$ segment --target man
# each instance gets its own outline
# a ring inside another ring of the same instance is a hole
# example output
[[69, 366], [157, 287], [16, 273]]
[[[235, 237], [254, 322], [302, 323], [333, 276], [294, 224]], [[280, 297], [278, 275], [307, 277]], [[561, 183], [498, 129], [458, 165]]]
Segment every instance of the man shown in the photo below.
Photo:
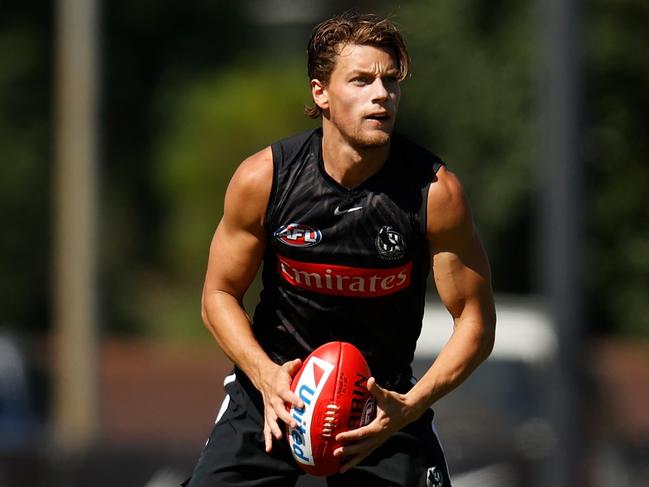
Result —
[[[283, 434], [284, 424], [296, 426], [285, 405], [304, 406], [289, 386], [306, 355], [325, 342], [337, 340], [352, 342], [365, 354], [373, 374], [367, 385], [377, 402], [377, 416], [369, 425], [338, 435], [344, 445], [334, 452], [344, 460], [340, 473], [328, 478], [329, 485], [375, 485], [434, 486], [451, 485], [442, 451], [433, 429], [431, 405], [463, 381], [489, 354], [493, 345], [495, 321], [488, 262], [473, 225], [470, 210], [458, 179], [432, 154], [393, 133], [400, 93], [399, 82], [409, 74], [409, 57], [401, 35], [391, 22], [374, 15], [343, 14], [315, 27], [308, 47], [308, 68], [314, 106], [306, 110], [310, 116], [322, 118], [322, 128], [282, 140], [244, 160], [235, 173], [226, 192], [224, 211], [211, 245], [202, 303], [202, 319], [235, 366], [235, 372], [225, 380], [227, 394], [212, 432], [189, 482], [190, 487], [214, 485], [294, 485], [300, 472], [291, 457]], [[427, 275], [431, 267], [439, 296], [454, 318], [454, 330], [450, 340], [425, 375], [413, 385], [410, 367], [422, 319]], [[264, 288], [251, 323], [240, 302], [262, 262]]]

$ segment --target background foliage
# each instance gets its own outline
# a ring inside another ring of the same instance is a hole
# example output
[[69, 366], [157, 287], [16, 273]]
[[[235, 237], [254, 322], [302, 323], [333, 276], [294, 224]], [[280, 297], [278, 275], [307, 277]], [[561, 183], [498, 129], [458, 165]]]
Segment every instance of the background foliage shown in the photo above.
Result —
[[[103, 322], [107, 333], [147, 333], [160, 336], [204, 336], [197, 311], [209, 240], [221, 214], [224, 187], [238, 162], [278, 138], [314, 125], [300, 113], [309, 96], [303, 54], [312, 23], [342, 9], [343, 1], [322, 5], [301, 0], [287, 13], [269, 11], [265, 2], [129, 2], [117, 0], [105, 3], [102, 18], [103, 68], [102, 133], [101, 294]], [[510, 0], [457, 0], [453, 2], [413, 0], [397, 6], [372, 2], [372, 9], [390, 14], [406, 34], [414, 61], [413, 77], [404, 83], [399, 130], [444, 158], [464, 182], [493, 265], [496, 291], [526, 293], [539, 291], [536, 280], [538, 177], [542, 169], [537, 132], [538, 97], [537, 13], [533, 3]], [[590, 331], [649, 336], [649, 214], [643, 199], [649, 180], [646, 122], [649, 111], [649, 66], [641, 46], [648, 45], [649, 5], [641, 0], [594, 0], [583, 4], [583, 163], [586, 187], [583, 278]], [[49, 273], [51, 217], [53, 22], [52, 4], [33, 0], [3, 5], [0, 26], [0, 213], [4, 227], [0, 244], [0, 323], [34, 331], [49, 330]]]

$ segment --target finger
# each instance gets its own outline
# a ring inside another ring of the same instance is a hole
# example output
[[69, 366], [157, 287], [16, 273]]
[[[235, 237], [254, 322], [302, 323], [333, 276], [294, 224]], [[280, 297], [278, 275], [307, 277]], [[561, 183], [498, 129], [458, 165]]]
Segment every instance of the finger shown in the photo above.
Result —
[[269, 454], [272, 450], [272, 436], [271, 431], [269, 425], [265, 422], [263, 432], [264, 436], [265, 450]]
[[273, 405], [274, 411], [277, 417], [287, 425], [293, 428], [297, 426], [297, 422], [295, 418], [290, 414], [289, 410], [287, 410], [283, 403], [277, 405]]
[[[286, 384], [278, 388], [278, 394], [284, 402], [294, 406], [299, 409], [303, 409], [304, 405], [303, 401], [291, 390], [291, 381], [289, 380]], [[284, 363], [282, 367], [284, 368], [291, 378], [293, 378], [299, 370], [302, 364], [302, 360], [298, 358], [291, 361]]]
[[291, 376], [292, 377], [298, 372], [302, 364], [302, 360], [299, 358], [297, 358], [284, 364], [286, 368], [286, 369]]
[[333, 451], [333, 457], [348, 457], [370, 452], [378, 446], [377, 442], [371, 439], [365, 440], [354, 443], [342, 445], [337, 448]]
[[366, 438], [377, 430], [374, 425], [375, 420], [374, 421], [365, 426], [355, 429], [339, 433], [336, 437], [336, 441], [346, 443], [357, 442]]
[[267, 409], [265, 415], [265, 422], [268, 426], [270, 430], [272, 437], [276, 438], [277, 440], [281, 440], [282, 436], [281, 430], [277, 422], [277, 417], [274, 410], [271, 408]]
[[270, 426], [271, 434], [271, 440], [274, 439], [278, 441], [281, 441], [282, 437], [282, 433], [280, 429], [277, 425], [276, 423]]
[[296, 407], [298, 409], [302, 409], [305, 407], [304, 403], [294, 392], [288, 389], [280, 392], [279, 395], [284, 402]]
[[379, 386], [376, 381], [375, 377], [370, 377], [367, 382], [367, 388], [370, 393], [380, 402], [387, 396], [387, 390]]
[[270, 425], [272, 435], [275, 439], [280, 440], [282, 439], [282, 432], [279, 426], [275, 420], [273, 420]]

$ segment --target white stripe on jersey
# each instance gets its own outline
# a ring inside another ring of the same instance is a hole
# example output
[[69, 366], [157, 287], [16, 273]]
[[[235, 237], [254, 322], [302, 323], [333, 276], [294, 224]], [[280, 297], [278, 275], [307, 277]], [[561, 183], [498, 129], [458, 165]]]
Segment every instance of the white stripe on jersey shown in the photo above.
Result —
[[[215, 423], [218, 423], [227, 409], [230, 399], [230, 397], [227, 393], [222, 403], [216, 418]], [[232, 373], [224, 378], [224, 387], [236, 380], [236, 374]]]
[[[221, 405], [214, 424], [218, 423], [226, 411], [229, 405], [230, 399], [229, 394], [226, 394]], [[236, 380], [236, 374], [234, 373], [229, 375], [224, 378], [224, 387]], [[206, 447], [209, 442], [209, 436], [206, 442], [205, 445]]]
[[229, 395], [226, 395], [222, 403], [214, 424], [218, 423], [227, 409], [228, 405], [229, 405], [230, 397]]

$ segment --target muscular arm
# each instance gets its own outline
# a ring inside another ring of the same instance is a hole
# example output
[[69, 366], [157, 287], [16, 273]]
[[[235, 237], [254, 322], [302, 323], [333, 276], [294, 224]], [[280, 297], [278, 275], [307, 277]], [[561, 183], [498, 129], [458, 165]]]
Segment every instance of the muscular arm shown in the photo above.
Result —
[[407, 401], [416, 406], [414, 410], [420, 413], [464, 381], [477, 366], [488, 357], [493, 347], [496, 321], [491, 285], [491, 276], [487, 257], [474, 227], [469, 206], [460, 183], [452, 173], [443, 168], [438, 173], [438, 180], [432, 184], [429, 191], [427, 228], [430, 245], [433, 275], [439, 296], [453, 318], [454, 326], [452, 336], [428, 371], [408, 394]]
[[225, 353], [248, 376], [264, 398], [266, 424], [264, 430], [267, 451], [272, 448], [272, 437], [281, 438], [281, 431], [277, 423], [278, 418], [288, 423], [294, 421], [285, 410], [284, 403], [289, 402], [299, 405], [298, 399], [289, 389], [291, 377], [300, 364], [299, 359], [280, 366], [271, 361], [254, 336], [249, 319], [242, 306], [243, 297], [260, 266], [266, 244], [263, 222], [272, 182], [272, 151], [267, 148], [244, 161], [236, 171], [228, 187], [225, 198], [224, 215], [217, 228], [211, 243], [207, 270], [202, 297], [202, 317], [205, 324]]
[[442, 301], [453, 317], [454, 329], [451, 337], [427, 372], [407, 394], [401, 394], [381, 388], [372, 377], [368, 381], [368, 388], [377, 400], [377, 414], [375, 419], [366, 426], [337, 435], [337, 440], [345, 443], [333, 454], [347, 457], [341, 471], [347, 471], [358, 463], [394, 433], [421, 416], [433, 403], [459, 385], [490, 353], [494, 343], [495, 317], [488, 261], [474, 227], [469, 207], [461, 186], [456, 177], [442, 167], [438, 173], [438, 179], [430, 187], [428, 197], [428, 212], [427, 233], [431, 251], [431, 263], [436, 286]]

